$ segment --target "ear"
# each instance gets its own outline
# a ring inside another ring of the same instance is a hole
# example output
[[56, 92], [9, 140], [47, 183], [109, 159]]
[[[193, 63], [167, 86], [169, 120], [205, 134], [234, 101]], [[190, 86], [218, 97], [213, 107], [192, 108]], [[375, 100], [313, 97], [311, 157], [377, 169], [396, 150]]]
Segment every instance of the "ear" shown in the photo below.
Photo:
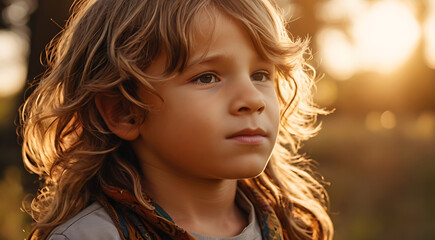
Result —
[[130, 108], [125, 108], [122, 103], [123, 103], [123, 99], [105, 94], [99, 94], [95, 96], [95, 103], [98, 110], [100, 114], [104, 120], [108, 128], [116, 135], [122, 139], [129, 141], [135, 140], [139, 135], [139, 127], [138, 120], [128, 116], [131, 115]]

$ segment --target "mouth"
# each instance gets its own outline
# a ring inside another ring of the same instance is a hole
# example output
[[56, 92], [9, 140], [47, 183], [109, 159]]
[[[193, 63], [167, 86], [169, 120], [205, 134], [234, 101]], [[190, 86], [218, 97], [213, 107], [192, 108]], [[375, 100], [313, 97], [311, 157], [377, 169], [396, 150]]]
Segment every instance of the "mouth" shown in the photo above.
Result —
[[227, 139], [236, 141], [241, 143], [250, 144], [260, 144], [262, 143], [266, 140], [267, 136], [267, 132], [260, 128], [253, 129], [247, 128], [242, 130], [241, 130], [232, 134], [225, 138]]

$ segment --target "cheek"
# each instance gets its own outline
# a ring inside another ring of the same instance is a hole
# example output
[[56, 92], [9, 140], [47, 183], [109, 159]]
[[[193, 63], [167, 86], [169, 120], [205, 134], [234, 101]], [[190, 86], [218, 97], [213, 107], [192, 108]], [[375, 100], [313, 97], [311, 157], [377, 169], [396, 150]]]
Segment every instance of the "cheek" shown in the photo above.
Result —
[[280, 122], [280, 115], [281, 107], [279, 103], [278, 98], [274, 90], [272, 94], [270, 94], [269, 99], [270, 99], [268, 104], [269, 108], [269, 113], [268, 111], [269, 118], [275, 129], [278, 130]]
[[173, 121], [178, 124], [186, 127], [192, 130], [197, 129], [204, 130], [204, 127], [218, 127], [216, 122], [222, 120], [222, 114], [224, 111], [225, 104], [222, 103], [222, 99], [205, 94], [194, 93], [194, 94], [188, 92], [178, 96], [175, 94], [171, 94], [171, 99], [165, 102], [166, 106], [165, 112], [171, 115], [167, 117], [169, 121]]
[[153, 131], [155, 136], [161, 139], [161, 141], [171, 145], [175, 148], [180, 149], [190, 149], [200, 145], [210, 140], [209, 138], [216, 135], [220, 126], [217, 121], [223, 117], [218, 116], [216, 109], [208, 104], [207, 101], [197, 102], [189, 101], [189, 98], [175, 102], [171, 102], [167, 101], [166, 108], [159, 111], [148, 120], [152, 120], [151, 131]]

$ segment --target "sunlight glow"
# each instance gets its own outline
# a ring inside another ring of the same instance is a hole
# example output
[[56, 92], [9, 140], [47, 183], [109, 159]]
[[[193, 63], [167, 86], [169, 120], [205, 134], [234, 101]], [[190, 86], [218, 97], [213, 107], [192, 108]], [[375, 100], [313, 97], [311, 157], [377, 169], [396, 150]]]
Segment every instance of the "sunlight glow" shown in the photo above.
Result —
[[396, 117], [394, 113], [390, 111], [384, 111], [380, 116], [380, 120], [381, 126], [385, 128], [386, 129], [392, 129], [396, 127]]
[[372, 112], [368, 113], [365, 120], [365, 124], [367, 129], [373, 132], [378, 132], [382, 130], [383, 129], [391, 129], [395, 128], [397, 124], [396, 115], [391, 111], [386, 111], [381, 113], [379, 112]]
[[317, 42], [320, 46], [320, 59], [322, 59], [322, 65], [327, 69], [329, 74], [333, 77], [339, 80], [344, 80], [349, 78], [355, 73], [356, 69], [355, 57], [353, 53], [353, 46], [349, 42], [346, 35], [341, 31], [337, 29], [329, 28], [321, 30], [317, 37]]
[[27, 72], [27, 68], [26, 57], [28, 49], [28, 43], [19, 36], [11, 31], [0, 30], [0, 97], [5, 97], [13, 95], [17, 93], [24, 87], [26, 80]]
[[416, 118], [410, 121], [409, 120], [407, 126], [406, 124], [403, 130], [405, 135], [409, 138], [419, 140], [430, 140], [434, 138], [435, 136], [435, 112], [427, 111], [428, 112], [423, 112]]
[[29, 13], [29, 5], [24, 1], [16, 1], [12, 3], [6, 8], [5, 9], [3, 13], [3, 17], [10, 23], [14, 25], [22, 25], [26, 23], [28, 19], [27, 19], [29, 16], [28, 11]]
[[[319, 47], [319, 53], [322, 64], [328, 74], [337, 79], [342, 80], [349, 79], [353, 75], [360, 72], [375, 71], [381, 73], [388, 73], [397, 69], [405, 63], [415, 51], [421, 37], [421, 28], [415, 16], [415, 8], [411, 1], [381, 0], [372, 3], [360, 0], [330, 0], [318, 6], [317, 14], [320, 19], [330, 24], [318, 33], [316, 41]], [[427, 31], [433, 34], [435, 28], [430, 24]], [[435, 46], [435, 40], [430, 39], [431, 44]]]
[[435, 114], [434, 114], [430, 112], [425, 112], [421, 114], [420, 115], [416, 122], [416, 132], [419, 136], [421, 138], [425, 139], [429, 139], [433, 137], [435, 133]]
[[317, 7], [316, 12], [319, 18], [324, 21], [333, 22], [337, 22], [356, 17], [364, 13], [364, 11], [367, 7], [367, 3], [363, 0], [332, 0], [320, 3]]
[[435, 69], [435, 0], [427, 0], [429, 9], [428, 10], [428, 14], [424, 24], [425, 47], [425, 59], [428, 66], [429, 67]]
[[338, 97], [338, 87], [336, 82], [334, 81], [329, 80], [325, 79], [323, 79], [316, 84], [317, 88], [317, 90], [315, 94], [315, 99], [316, 103], [320, 104], [320, 106], [330, 106], [334, 104]]
[[383, 1], [375, 4], [360, 18], [355, 21], [352, 31], [356, 47], [357, 54], [359, 57], [360, 66], [366, 70], [374, 70], [380, 72], [389, 72], [394, 70], [404, 63], [414, 51], [420, 38], [420, 27], [410, 7], [400, 2], [387, 1]]
[[380, 121], [381, 117], [381, 113], [377, 112], [372, 112], [368, 113], [365, 120], [365, 124], [367, 129], [373, 132], [377, 132], [381, 130], [382, 128], [381, 122]]

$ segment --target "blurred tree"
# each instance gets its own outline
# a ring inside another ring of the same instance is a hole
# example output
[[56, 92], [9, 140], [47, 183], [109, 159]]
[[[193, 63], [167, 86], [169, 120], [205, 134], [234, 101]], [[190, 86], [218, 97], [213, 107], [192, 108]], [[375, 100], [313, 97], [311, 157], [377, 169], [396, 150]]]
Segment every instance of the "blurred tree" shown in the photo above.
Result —
[[[2, 12], [3, 14], [4, 7], [5, 9], [6, 5], [3, 0], [1, 0], [0, 3], [0, 17]], [[0, 29], [6, 28], [7, 27], [5, 22], [3, 18], [1, 16], [0, 21]]]
[[61, 32], [70, 14], [69, 9], [74, 0], [38, 0], [38, 8], [32, 15], [29, 24], [32, 33], [31, 42], [31, 50], [29, 60], [28, 78], [31, 82], [39, 75], [44, 72], [45, 69], [40, 60], [44, 61], [45, 53], [45, 47], [57, 33]]

